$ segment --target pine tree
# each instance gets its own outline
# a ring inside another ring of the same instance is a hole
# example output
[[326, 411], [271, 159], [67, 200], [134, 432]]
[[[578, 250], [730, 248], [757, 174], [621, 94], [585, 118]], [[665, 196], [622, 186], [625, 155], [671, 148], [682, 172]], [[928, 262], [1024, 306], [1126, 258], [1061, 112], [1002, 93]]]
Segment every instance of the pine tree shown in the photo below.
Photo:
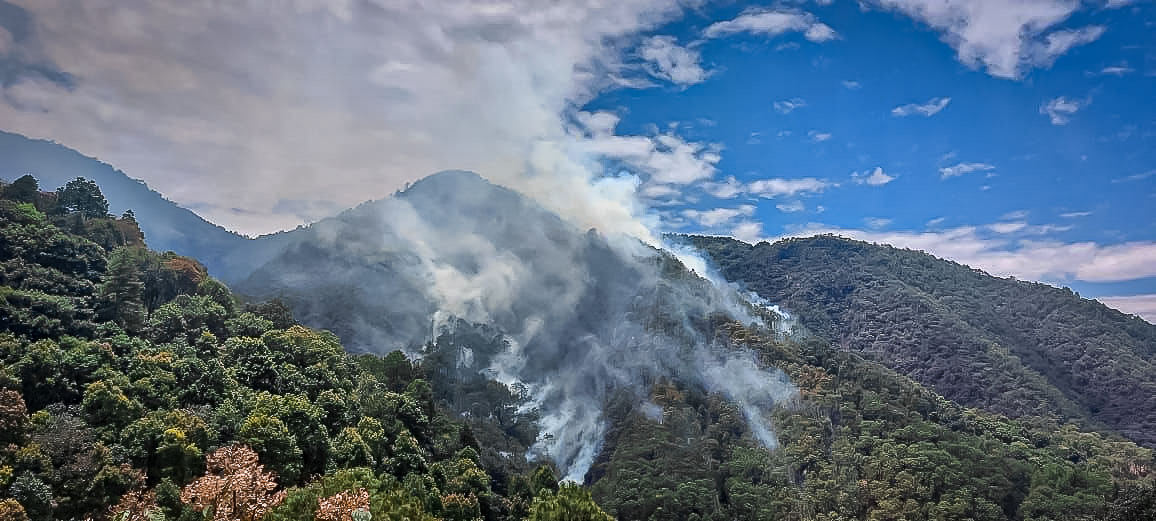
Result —
[[94, 181], [88, 180], [83, 177], [78, 177], [57, 190], [58, 198], [58, 208], [61, 213], [77, 213], [86, 218], [104, 218], [108, 216], [109, 206], [99, 187]]
[[25, 175], [15, 180], [12, 184], [4, 186], [2, 194], [3, 198], [19, 202], [28, 203], [35, 203], [39, 188], [38, 182], [35, 177], [29, 175]]
[[113, 321], [130, 333], [140, 331], [144, 323], [144, 307], [143, 303], [144, 285], [141, 279], [137, 262], [131, 249], [122, 247], [114, 250], [108, 261], [108, 270], [99, 289], [99, 302], [97, 306], [98, 319], [104, 321]]

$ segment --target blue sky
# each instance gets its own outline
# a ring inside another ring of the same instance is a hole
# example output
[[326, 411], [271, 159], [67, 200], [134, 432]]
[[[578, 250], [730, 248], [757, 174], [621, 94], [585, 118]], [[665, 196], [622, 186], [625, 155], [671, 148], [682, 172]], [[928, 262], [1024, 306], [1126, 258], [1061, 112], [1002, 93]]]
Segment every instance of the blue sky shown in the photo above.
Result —
[[[660, 199], [667, 223], [684, 230], [732, 235], [752, 241], [820, 229], [934, 251], [995, 272], [1065, 285], [1091, 296], [1156, 292], [1156, 250], [1149, 248], [1156, 235], [1156, 17], [1151, 5], [1079, 11], [1052, 30], [1077, 30], [1092, 26], [1102, 35], [1038, 65], [1022, 65], [1012, 78], [1006, 71], [966, 63], [928, 24], [883, 9], [864, 10], [849, 1], [800, 9], [741, 6], [706, 9], [657, 32], [688, 48], [702, 71], [675, 81], [655, 68], [651, 88], [613, 90], [586, 104], [585, 110], [607, 110], [621, 115], [620, 132], [643, 133], [674, 124], [687, 139], [718, 144], [717, 181], [735, 180], [722, 187], [708, 183]], [[713, 23], [775, 11], [813, 15], [815, 22], [829, 25], [837, 37], [813, 42], [801, 31], [742, 33], [723, 38], [704, 38]], [[749, 187], [767, 179], [814, 180], [810, 185], [760, 192]], [[1072, 261], [1081, 254], [1100, 257], [1114, 246], [1122, 257], [1093, 268]]]
[[749, 2], [688, 0], [443, 0], [405, 3], [380, 0], [248, 0], [213, 6], [143, 0], [0, 0], [0, 128], [64, 144], [114, 165], [212, 221], [251, 236], [294, 227], [391, 192], [442, 168], [466, 168], [524, 192], [583, 226], [640, 236], [665, 231], [723, 234], [750, 241], [825, 232], [920, 249], [999, 274], [1063, 285], [1156, 320], [1156, 75], [1156, 3], [1145, 0], [846, 0]]

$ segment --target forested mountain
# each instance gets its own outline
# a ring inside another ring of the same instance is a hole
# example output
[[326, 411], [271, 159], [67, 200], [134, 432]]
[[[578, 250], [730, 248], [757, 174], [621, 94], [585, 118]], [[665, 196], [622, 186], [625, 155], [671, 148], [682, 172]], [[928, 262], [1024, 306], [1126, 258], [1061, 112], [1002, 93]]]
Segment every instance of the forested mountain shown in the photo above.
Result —
[[[280, 301], [242, 301], [194, 259], [145, 250], [130, 215], [109, 217], [94, 186], [82, 181], [53, 193], [0, 186], [0, 448], [0, 519], [301, 520], [311, 519], [590, 520], [622, 519], [703, 520], [979, 519], [983, 520], [1150, 519], [1156, 514], [1152, 450], [1048, 416], [1007, 418], [957, 404], [903, 375], [805, 332], [781, 333], [772, 312], [738, 302], [688, 271], [675, 258], [647, 248], [624, 251], [595, 232], [579, 232], [467, 173], [430, 178], [393, 208], [364, 206], [355, 224], [384, 211], [383, 223], [368, 228], [316, 227], [315, 253], [341, 243], [349, 272], [379, 285], [399, 275], [426, 301], [457, 312], [436, 314], [420, 345], [402, 345], [388, 334], [357, 347], [385, 356], [347, 354], [336, 335], [301, 327]], [[511, 291], [508, 300], [485, 300], [486, 281], [511, 269], [538, 269], [532, 285]], [[577, 484], [559, 484], [554, 470], [574, 470], [576, 459], [556, 454], [573, 446], [591, 449]], [[405, 240], [389, 241], [390, 225], [462, 226], [445, 239], [420, 226]], [[278, 261], [301, 270], [310, 262], [336, 263], [336, 254], [312, 258], [302, 249]], [[557, 404], [594, 412], [597, 422], [558, 414]], [[389, 321], [356, 309], [369, 295], [333, 313], [364, 313], [365, 320]], [[267, 280], [298, 282], [325, 274], [319, 267], [288, 278]], [[417, 267], [452, 284], [412, 278]], [[484, 250], [505, 262], [490, 265], [471, 255]], [[544, 239], [562, 248], [537, 254]], [[624, 305], [599, 314], [594, 304]], [[456, 301], [446, 288], [464, 291]]]
[[712, 257], [726, 278], [790, 309], [806, 327], [838, 343], [841, 349], [862, 355], [907, 375], [954, 401], [1019, 418], [1046, 417], [1102, 429], [1110, 428], [1143, 445], [1156, 447], [1156, 326], [1079, 296], [1065, 288], [989, 276], [981, 271], [915, 251], [827, 236], [750, 245], [730, 238], [692, 236], [685, 238]]
[[480, 466], [480, 448], [469, 426], [439, 411], [422, 369], [397, 352], [385, 357], [347, 355], [335, 335], [302, 328], [280, 302], [243, 303], [194, 259], [146, 250], [131, 213], [115, 219], [96, 185], [78, 178], [55, 192], [36, 191], [36, 179], [24, 178], [0, 188], [0, 518], [6, 521], [103, 519], [130, 520], [284, 520], [347, 519], [361, 510], [376, 519], [554, 519], [561, 505], [594, 519], [605, 518], [582, 489], [559, 486], [551, 470], [523, 460], [498, 481]]
[[271, 257], [284, 246], [278, 243], [282, 235], [264, 237], [254, 240], [238, 235], [206, 221], [191, 211], [181, 207], [139, 181], [105, 163], [53, 142], [29, 139], [18, 134], [0, 131], [0, 179], [10, 182], [24, 175], [31, 175], [47, 188], [57, 187], [78, 176], [97, 182], [107, 199], [111, 211], [118, 214], [131, 208], [140, 221], [143, 232], [153, 249], [198, 257], [218, 279], [231, 280], [246, 275]]

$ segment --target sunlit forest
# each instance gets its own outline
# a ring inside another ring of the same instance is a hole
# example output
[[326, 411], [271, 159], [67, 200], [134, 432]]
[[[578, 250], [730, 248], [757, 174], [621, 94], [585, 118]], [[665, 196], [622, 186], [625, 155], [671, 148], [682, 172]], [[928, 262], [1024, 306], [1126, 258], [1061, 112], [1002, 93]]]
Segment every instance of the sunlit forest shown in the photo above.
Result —
[[[735, 277], [788, 303], [797, 293], [821, 303], [791, 329], [743, 324], [723, 315], [703, 316], [695, 327], [721, 349], [751, 348], [762, 366], [782, 368], [799, 391], [775, 407], [772, 419], [779, 445], [771, 451], [758, 443], [735, 403], [693, 381], [655, 379], [647, 391], [653, 411], [624, 395], [605, 405], [611, 430], [583, 482], [562, 482], [550, 459], [525, 457], [538, 434], [537, 411], [520, 408], [525, 392], [455, 365], [454, 352], [500, 350], [501, 335], [481, 324], [460, 323], [427, 344], [416, 362], [397, 350], [385, 356], [347, 354], [335, 335], [300, 326], [284, 302], [247, 300], [210, 276], [196, 259], [149, 250], [132, 213], [110, 216], [98, 186], [80, 177], [52, 193], [27, 176], [3, 187], [0, 205], [0, 388], [0, 517], [7, 520], [93, 519], [134, 520], [443, 519], [447, 520], [968, 519], [1150, 519], [1156, 511], [1151, 455], [1143, 416], [1112, 414], [1112, 403], [1140, 405], [1128, 379], [1146, 373], [1130, 361], [1133, 372], [1074, 371], [1065, 377], [1106, 382], [1073, 394], [1060, 376], [1031, 370], [1031, 353], [1012, 343], [1000, 350], [993, 342], [969, 364], [1001, 364], [984, 386], [998, 391], [1000, 378], [1020, 382], [1006, 392], [975, 393], [953, 385], [950, 370], [934, 368], [948, 353], [913, 351], [896, 354], [870, 320], [880, 316], [926, 324], [901, 330], [910, 335], [955, 335], [959, 342], [991, 342], [1001, 325], [957, 325], [939, 301], [1010, 308], [1005, 321], [1073, 303], [1068, 292], [988, 277], [923, 255], [822, 238], [823, 248], [851, 249], [872, 258], [859, 273], [820, 263], [798, 242], [751, 247], [695, 238]], [[984, 284], [1017, 286], [1025, 294], [1052, 295], [1055, 305], [1034, 297], [997, 303], [960, 292], [984, 293]], [[863, 278], [918, 267], [929, 271], [923, 286], [895, 287]], [[1103, 311], [1107, 334], [1144, 338], [1152, 329]], [[753, 272], [743, 267], [774, 257], [793, 273], [816, 273], [780, 284], [773, 270]], [[896, 291], [917, 291], [926, 308], [909, 309]], [[1063, 320], [1039, 334], [1063, 334]], [[858, 311], [868, 302], [898, 307]], [[685, 270], [671, 269], [669, 277], [694, 277]]]

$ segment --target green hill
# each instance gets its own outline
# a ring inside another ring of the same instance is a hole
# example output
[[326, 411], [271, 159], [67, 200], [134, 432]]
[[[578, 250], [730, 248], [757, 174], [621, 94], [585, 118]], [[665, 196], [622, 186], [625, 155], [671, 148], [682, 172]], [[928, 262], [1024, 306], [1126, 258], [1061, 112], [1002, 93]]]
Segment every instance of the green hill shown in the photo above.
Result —
[[1042, 417], [1075, 422], [1091, 428], [1110, 429], [1148, 447], [1156, 447], [1156, 326], [1054, 286], [993, 277], [974, 269], [918, 252], [828, 236], [751, 245], [727, 238], [689, 236], [688, 240], [708, 254], [727, 278], [792, 311], [807, 328], [829, 338], [843, 350], [857, 353], [906, 375], [957, 402], [1018, 418]]
[[[582, 486], [559, 483], [546, 455], [534, 455], [527, 448], [545, 435], [543, 411], [524, 407], [537, 388], [504, 383], [481, 362], [507, 352], [511, 344], [499, 325], [458, 320], [422, 345], [418, 362], [379, 345], [384, 356], [348, 354], [334, 334], [300, 327], [280, 301], [245, 302], [212, 277], [196, 259], [150, 251], [134, 241], [128, 219], [56, 209], [46, 213], [0, 189], [0, 432], [0, 520], [179, 520], [226, 519], [594, 520], [617, 519], [692, 520], [982, 519], [986, 520], [1151, 519], [1156, 512], [1152, 451], [1110, 433], [1095, 433], [1056, 417], [1023, 415], [1014, 420], [960, 405], [903, 375], [804, 332], [787, 337], [768, 325], [743, 324], [709, 306], [680, 300], [713, 295], [705, 283], [668, 257], [661, 257], [660, 306], [639, 305], [631, 311], [643, 326], [629, 332], [674, 342], [697, 342], [730, 362], [714, 380], [699, 372], [675, 372], [646, 379], [643, 397], [610, 381], [596, 406], [607, 427]], [[775, 372], [783, 371], [797, 392], [766, 409], [750, 408]], [[564, 358], [531, 361], [548, 374], [580, 373]], [[617, 352], [620, 362], [643, 355], [634, 341]], [[758, 426], [773, 427], [775, 442], [769, 448]], [[606, 320], [592, 310], [583, 320]]]

